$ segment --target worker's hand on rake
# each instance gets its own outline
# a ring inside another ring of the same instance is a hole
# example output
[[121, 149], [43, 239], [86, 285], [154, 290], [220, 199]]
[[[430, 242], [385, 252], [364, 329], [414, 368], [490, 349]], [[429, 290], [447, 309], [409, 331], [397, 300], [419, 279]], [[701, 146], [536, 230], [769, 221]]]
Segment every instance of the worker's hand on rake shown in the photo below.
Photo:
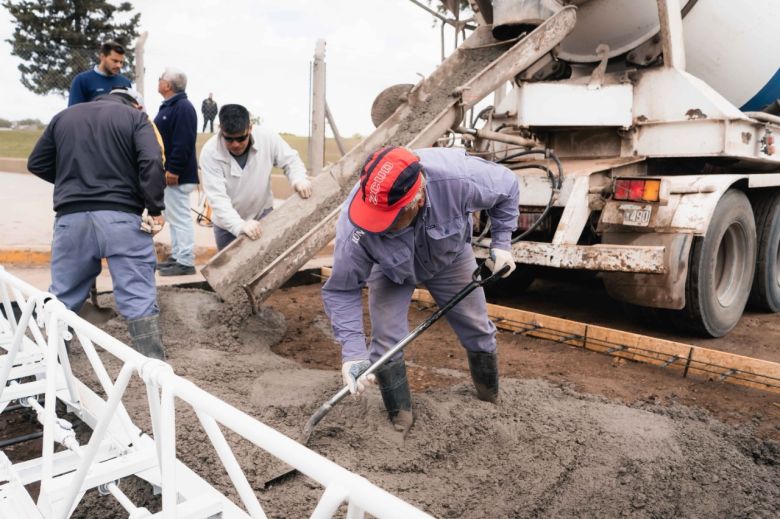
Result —
[[490, 248], [490, 257], [486, 260], [485, 264], [492, 273], [497, 273], [508, 266], [509, 268], [505, 273], [501, 275], [502, 278], [506, 278], [514, 271], [516, 267], [513, 256], [510, 251], [496, 248]]
[[312, 194], [312, 183], [307, 179], [303, 179], [305, 180], [300, 180], [294, 183], [293, 186], [294, 190], [301, 196], [301, 198], [305, 199], [309, 198]]
[[160, 232], [164, 225], [165, 221], [163, 215], [151, 216], [145, 212], [142, 216], [142, 222], [140, 228], [141, 230], [150, 234], [153, 236]]
[[374, 374], [366, 376], [362, 374], [371, 366], [370, 360], [358, 360], [354, 361], [347, 361], [342, 364], [342, 375], [344, 383], [348, 386], [350, 393], [356, 396], [360, 396], [370, 384], [374, 384], [376, 378]]
[[247, 220], [242, 224], [241, 232], [252, 240], [256, 240], [260, 238], [262, 234], [262, 228], [259, 222], [255, 220]]

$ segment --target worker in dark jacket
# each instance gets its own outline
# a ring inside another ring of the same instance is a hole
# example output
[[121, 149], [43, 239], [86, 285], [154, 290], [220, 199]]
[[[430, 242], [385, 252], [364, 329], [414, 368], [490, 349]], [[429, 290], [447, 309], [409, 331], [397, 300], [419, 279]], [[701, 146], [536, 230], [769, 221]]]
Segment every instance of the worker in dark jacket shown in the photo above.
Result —
[[146, 356], [164, 359], [164, 349], [159, 325], [154, 270], [157, 261], [151, 235], [162, 228], [164, 177], [162, 149], [152, 124], [142, 109], [143, 101], [138, 93], [130, 89], [116, 89], [92, 102], [78, 104], [56, 114], [36, 144], [27, 164], [29, 171], [54, 185], [53, 203], [56, 214], [52, 247], [52, 283], [49, 290], [71, 310], [79, 312], [95, 279], [101, 271], [101, 258], [107, 259], [119, 313], [128, 320], [134, 348]]
[[168, 260], [159, 266], [160, 276], [172, 276], [194, 274], [194, 229], [191, 214], [190, 195], [199, 182], [198, 178], [196, 153], [197, 113], [186, 94], [187, 78], [183, 72], [169, 66], [160, 77], [158, 83], [158, 92], [163, 96], [164, 100], [154, 121], [162, 137], [166, 154], [165, 169], [166, 188], [165, 193], [166, 219], [170, 225], [172, 252]]
[[209, 92], [208, 98], [204, 99], [201, 106], [201, 110], [204, 120], [202, 133], [205, 133], [207, 125], [210, 125], [210, 133], [214, 133], [214, 120], [218, 113], [218, 106], [216, 102], [213, 98], [213, 94]]

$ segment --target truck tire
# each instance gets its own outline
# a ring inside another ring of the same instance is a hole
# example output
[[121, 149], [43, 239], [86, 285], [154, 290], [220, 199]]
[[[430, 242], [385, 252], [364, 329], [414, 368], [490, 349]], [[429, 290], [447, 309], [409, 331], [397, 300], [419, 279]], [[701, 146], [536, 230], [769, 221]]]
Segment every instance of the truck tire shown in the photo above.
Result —
[[691, 248], [686, 286], [686, 305], [679, 315], [689, 331], [709, 337], [722, 337], [732, 330], [741, 317], [749, 297], [755, 271], [757, 244], [755, 219], [748, 197], [739, 190], [731, 189], [719, 200], [704, 237], [695, 238]]
[[760, 195], [753, 200], [753, 205], [756, 224], [757, 238], [757, 255], [755, 275], [750, 297], [750, 306], [758, 310], [772, 312], [780, 312], [780, 193], [767, 193]]

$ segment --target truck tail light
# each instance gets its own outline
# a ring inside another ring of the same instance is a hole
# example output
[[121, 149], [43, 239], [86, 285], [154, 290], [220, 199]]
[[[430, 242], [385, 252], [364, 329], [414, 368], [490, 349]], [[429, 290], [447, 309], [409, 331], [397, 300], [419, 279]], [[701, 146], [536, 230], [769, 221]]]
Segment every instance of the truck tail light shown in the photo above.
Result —
[[660, 201], [660, 197], [661, 181], [656, 179], [631, 179], [623, 178], [615, 180], [614, 194], [613, 198], [616, 200], [642, 202], [656, 202]]

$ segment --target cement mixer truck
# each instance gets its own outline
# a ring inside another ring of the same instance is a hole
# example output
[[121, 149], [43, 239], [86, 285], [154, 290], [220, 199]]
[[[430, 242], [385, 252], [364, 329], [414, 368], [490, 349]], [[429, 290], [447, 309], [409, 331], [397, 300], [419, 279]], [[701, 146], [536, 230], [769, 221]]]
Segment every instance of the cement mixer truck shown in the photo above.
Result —
[[[739, 320], [747, 303], [770, 312], [780, 311], [780, 157], [776, 154], [775, 135], [780, 128], [777, 112], [780, 95], [780, 1], [691, 0], [687, 1], [617, 0], [546, 1], [496, 0], [475, 3], [497, 39], [517, 38], [570, 4], [578, 5], [576, 26], [553, 51], [514, 78], [510, 92], [499, 95], [493, 106], [482, 111], [475, 127], [461, 129], [471, 150], [516, 170], [521, 180], [520, 232], [526, 236], [514, 243], [514, 257], [520, 263], [600, 271], [610, 296], [644, 308], [663, 309], [662, 315], [694, 331], [717, 338], [729, 332]], [[546, 155], [525, 155], [519, 139], [533, 140]]]
[[[378, 129], [336, 164], [315, 179], [315, 197], [308, 201], [290, 199], [270, 216], [269, 231], [259, 242], [240, 241], [214, 258], [203, 273], [219, 293], [241, 286], [256, 305], [333, 237], [336, 215], [367, 154], [380, 145], [431, 146], [464, 146], [471, 153], [506, 165], [519, 176], [521, 213], [513, 243], [514, 260], [523, 265], [598, 271], [611, 297], [649, 311], [706, 336], [724, 336], [736, 325], [748, 303], [762, 311], [780, 312], [780, 156], [776, 153], [775, 136], [780, 130], [777, 100], [780, 96], [780, 1], [766, 0], [470, 0], [479, 26], [437, 70], [416, 85], [394, 86], [378, 97], [372, 113]], [[476, 255], [486, 255], [491, 222], [480, 214], [473, 216]], [[533, 268], [520, 267], [514, 281], [521, 289]]]

